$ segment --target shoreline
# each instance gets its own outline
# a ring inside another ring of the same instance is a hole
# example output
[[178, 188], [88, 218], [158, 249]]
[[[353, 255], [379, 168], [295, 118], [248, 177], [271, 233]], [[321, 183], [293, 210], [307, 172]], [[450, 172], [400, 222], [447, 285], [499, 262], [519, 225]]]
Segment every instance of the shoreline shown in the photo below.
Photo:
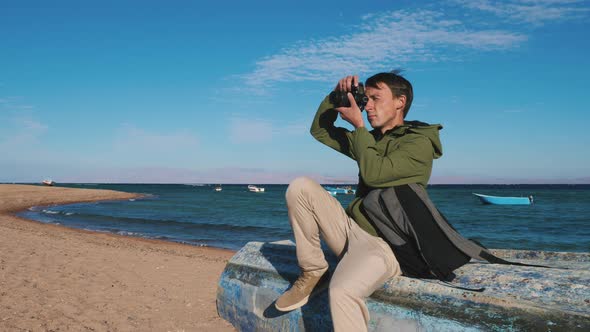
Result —
[[32, 207], [137, 198], [143, 195], [108, 190], [0, 184], [0, 330], [12, 331], [23, 330], [59, 330], [74, 331], [97, 330], [121, 331], [132, 330], [190, 330], [235, 331], [232, 325], [218, 316], [215, 303], [218, 279], [228, 261], [236, 251], [211, 247], [201, 247], [167, 241], [91, 231], [44, 223], [19, 217], [14, 214]]

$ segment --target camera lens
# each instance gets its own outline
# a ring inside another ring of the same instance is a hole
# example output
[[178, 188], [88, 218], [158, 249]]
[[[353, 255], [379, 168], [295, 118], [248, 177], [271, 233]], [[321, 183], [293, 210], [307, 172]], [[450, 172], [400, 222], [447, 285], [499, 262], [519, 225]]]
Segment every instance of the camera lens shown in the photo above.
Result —
[[350, 105], [346, 92], [338, 91], [334, 91], [330, 93], [329, 101], [336, 107], [350, 107]]
[[[329, 98], [330, 102], [336, 107], [351, 107], [348, 97], [347, 92], [338, 90], [330, 92]], [[364, 92], [364, 87], [362, 83], [357, 86], [353, 86], [351, 92], [354, 98], [356, 103], [361, 110], [363, 110], [368, 100], [368, 99]]]

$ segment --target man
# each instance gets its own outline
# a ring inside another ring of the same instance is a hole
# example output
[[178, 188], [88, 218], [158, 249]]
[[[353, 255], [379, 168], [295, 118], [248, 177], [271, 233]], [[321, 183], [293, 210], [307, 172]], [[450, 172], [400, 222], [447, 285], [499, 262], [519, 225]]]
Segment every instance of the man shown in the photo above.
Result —
[[[320, 142], [348, 156], [357, 162], [359, 169], [359, 181], [355, 198], [345, 211], [337, 200], [315, 181], [304, 177], [294, 180], [289, 186], [286, 196], [289, 217], [296, 242], [296, 254], [302, 273], [292, 287], [274, 303], [278, 310], [287, 311], [296, 309], [307, 303], [312, 291], [320, 282], [328, 269], [320, 244], [320, 233], [328, 247], [340, 258], [329, 285], [330, 308], [335, 331], [366, 331], [369, 320], [369, 314], [364, 300], [390, 278], [401, 274], [400, 265], [388, 243], [382, 239], [381, 235], [367, 216], [362, 205], [363, 199], [371, 190], [407, 184], [418, 184], [425, 187], [431, 174], [433, 160], [443, 155], [438, 133], [442, 126], [404, 120], [410, 108], [413, 97], [412, 84], [396, 72], [377, 74], [367, 79], [365, 93], [368, 99], [365, 108], [372, 131], [367, 130], [360, 110], [351, 91], [358, 86], [358, 76], [348, 76], [340, 80], [334, 90], [347, 93], [351, 107], [334, 107], [328, 96], [322, 102], [312, 123], [311, 134]], [[353, 131], [333, 126], [338, 115], [354, 127]]]

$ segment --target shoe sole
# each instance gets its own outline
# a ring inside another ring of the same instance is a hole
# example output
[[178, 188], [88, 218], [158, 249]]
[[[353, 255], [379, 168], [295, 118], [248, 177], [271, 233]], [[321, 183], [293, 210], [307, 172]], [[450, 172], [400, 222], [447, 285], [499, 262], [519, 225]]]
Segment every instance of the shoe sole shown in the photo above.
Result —
[[275, 308], [280, 311], [285, 312], [294, 310], [299, 308], [306, 304], [308, 301], [310, 296], [307, 296], [299, 302], [289, 306], [285, 307], [280, 307], [275, 303]]

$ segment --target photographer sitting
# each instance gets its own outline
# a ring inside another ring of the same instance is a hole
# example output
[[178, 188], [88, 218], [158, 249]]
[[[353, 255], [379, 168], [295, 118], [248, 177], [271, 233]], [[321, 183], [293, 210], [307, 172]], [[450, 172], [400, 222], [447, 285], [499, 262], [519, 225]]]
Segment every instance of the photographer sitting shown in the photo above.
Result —
[[[430, 177], [433, 160], [443, 155], [438, 133], [442, 126], [413, 121], [404, 121], [412, 103], [413, 91], [410, 83], [396, 71], [375, 75], [366, 80], [364, 89], [357, 76], [348, 76], [340, 80], [334, 90], [320, 105], [312, 124], [311, 133], [317, 140], [356, 161], [359, 169], [359, 181], [355, 198], [346, 209], [320, 185], [309, 178], [301, 177], [291, 182], [286, 194], [288, 213], [296, 242], [296, 254], [302, 273], [290, 289], [277, 299], [275, 305], [278, 310], [285, 311], [296, 309], [306, 304], [315, 287], [321, 285], [327, 277], [328, 266], [320, 246], [320, 233], [330, 249], [338, 256], [339, 261], [329, 283], [330, 308], [335, 331], [366, 331], [370, 317], [364, 300], [390, 278], [401, 275], [405, 260], [398, 261], [391, 248], [368, 216], [362, 205], [363, 199], [371, 190], [415, 183], [425, 188]], [[333, 126], [338, 115], [354, 127], [353, 131]], [[373, 130], [367, 130], [360, 110], [365, 107], [367, 118]]]

